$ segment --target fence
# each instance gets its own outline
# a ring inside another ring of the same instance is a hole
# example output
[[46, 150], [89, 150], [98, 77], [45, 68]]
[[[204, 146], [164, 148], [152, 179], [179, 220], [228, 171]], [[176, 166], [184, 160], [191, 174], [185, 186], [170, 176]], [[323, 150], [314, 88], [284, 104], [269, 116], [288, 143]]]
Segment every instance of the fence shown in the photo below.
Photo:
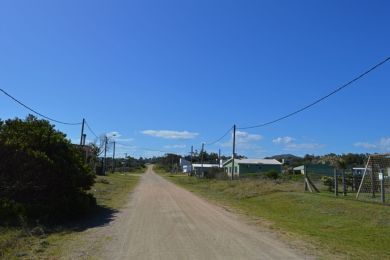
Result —
[[294, 168], [294, 171], [301, 171], [304, 176], [304, 185], [305, 191], [316, 192], [333, 192], [337, 196], [345, 196], [349, 195], [356, 196], [356, 199], [365, 201], [376, 202], [386, 204], [390, 204], [390, 154], [376, 154], [369, 156], [366, 166], [363, 168], [354, 168], [345, 170], [336, 168], [326, 164], [314, 164], [304, 165]]
[[388, 200], [390, 199], [388, 195], [390, 192], [390, 154], [377, 154], [373, 155], [370, 155], [365, 168], [361, 176], [361, 179], [356, 198], [360, 200], [378, 202], [385, 204], [385, 203], [389, 204]]

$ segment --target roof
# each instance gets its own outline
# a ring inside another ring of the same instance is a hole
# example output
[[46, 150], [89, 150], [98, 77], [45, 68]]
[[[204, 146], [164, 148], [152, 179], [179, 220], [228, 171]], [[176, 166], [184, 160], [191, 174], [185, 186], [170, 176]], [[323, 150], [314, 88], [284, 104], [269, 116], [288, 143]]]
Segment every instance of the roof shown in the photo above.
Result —
[[[235, 164], [248, 164], [265, 165], [282, 165], [282, 163], [281, 163], [275, 159], [235, 159]], [[232, 159], [230, 159], [223, 163], [225, 164], [222, 165], [225, 165], [231, 162]]]
[[[203, 164], [203, 168], [206, 168], [219, 167], [219, 164]], [[202, 167], [202, 164], [193, 164], [194, 169], [196, 167]]]
[[295, 167], [292, 169], [295, 171], [299, 171], [304, 170], [305, 166], [303, 165]]

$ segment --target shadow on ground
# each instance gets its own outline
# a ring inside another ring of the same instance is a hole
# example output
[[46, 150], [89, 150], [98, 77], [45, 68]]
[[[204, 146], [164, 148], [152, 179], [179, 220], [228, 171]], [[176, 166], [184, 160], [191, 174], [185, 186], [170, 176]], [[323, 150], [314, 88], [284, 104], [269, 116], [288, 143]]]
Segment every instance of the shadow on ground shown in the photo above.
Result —
[[93, 228], [105, 226], [115, 219], [115, 217], [118, 212], [118, 210], [102, 206], [95, 206], [97, 207], [85, 215], [79, 217], [66, 222], [60, 223], [47, 227], [49, 233], [64, 232], [82, 232], [88, 229]]

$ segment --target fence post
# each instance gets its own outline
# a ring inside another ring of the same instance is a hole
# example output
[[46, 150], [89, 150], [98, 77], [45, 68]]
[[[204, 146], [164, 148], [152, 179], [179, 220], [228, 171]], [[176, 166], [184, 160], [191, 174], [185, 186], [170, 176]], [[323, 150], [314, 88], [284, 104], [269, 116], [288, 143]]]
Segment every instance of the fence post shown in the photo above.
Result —
[[385, 202], [385, 187], [384, 178], [385, 180], [384, 175], [382, 170], [379, 174], [380, 183], [381, 187], [381, 201], [383, 205]]
[[334, 190], [335, 196], [338, 196], [338, 181], [337, 176], [338, 178], [337, 174], [338, 176], [337, 171], [335, 167], [334, 172], [334, 186], [335, 192]]
[[308, 187], [307, 178], [306, 166], [304, 164], [304, 170], [303, 168], [304, 174], [304, 187], [305, 191], [308, 191]]
[[346, 186], [345, 171], [345, 169], [343, 169], [342, 172], [342, 179], [343, 191], [343, 195], [345, 196], [347, 195]]

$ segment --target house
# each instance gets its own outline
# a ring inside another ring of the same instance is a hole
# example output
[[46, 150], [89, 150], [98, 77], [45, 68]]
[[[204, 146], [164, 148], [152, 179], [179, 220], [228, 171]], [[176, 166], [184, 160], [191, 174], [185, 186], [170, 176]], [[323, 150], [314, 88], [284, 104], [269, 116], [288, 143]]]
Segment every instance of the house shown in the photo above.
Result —
[[[252, 174], [260, 174], [265, 173], [271, 170], [275, 170], [281, 173], [282, 169], [282, 163], [281, 163], [275, 159], [234, 159], [234, 176], [240, 176], [244, 177], [245, 175]], [[232, 176], [232, 164], [233, 160], [230, 159], [223, 163], [223, 167], [228, 176]]]
[[181, 167], [183, 173], [187, 173], [187, 174], [191, 173], [192, 170], [194, 174], [197, 175], [201, 176], [202, 175], [206, 172], [207, 172], [212, 168], [222, 168], [222, 160], [220, 160], [220, 164], [217, 164], [203, 163], [203, 165], [200, 163], [193, 163], [191, 166], [191, 162], [182, 158], [180, 158], [180, 163], [179, 161], [180, 169]]
[[195, 175], [203, 177], [205, 173], [209, 172], [212, 168], [220, 168], [219, 164], [205, 164], [197, 163], [192, 165], [194, 172]]
[[192, 169], [191, 162], [182, 158], [180, 158], [179, 165], [182, 170], [183, 173], [190, 173]]

